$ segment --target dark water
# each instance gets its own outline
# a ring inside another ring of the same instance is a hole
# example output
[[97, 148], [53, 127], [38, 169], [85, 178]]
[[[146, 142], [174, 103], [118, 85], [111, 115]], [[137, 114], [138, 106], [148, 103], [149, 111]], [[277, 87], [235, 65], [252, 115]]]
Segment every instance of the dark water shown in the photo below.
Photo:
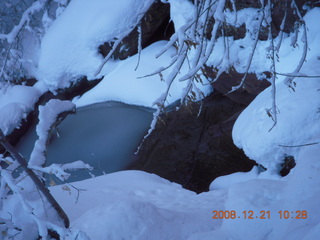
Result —
[[[90, 172], [86, 170], [74, 171], [68, 181], [71, 182], [88, 178], [93, 175], [98, 176], [107, 173], [123, 170], [127, 165], [131, 163], [134, 157], [134, 153], [139, 145], [144, 135], [146, 134], [152, 120], [152, 109], [145, 108], [114, 102], [106, 102], [108, 103], [97, 104], [78, 109], [76, 115], [69, 115], [58, 127], [53, 133], [47, 151], [47, 165], [54, 163], [62, 164], [80, 160], [91, 165], [95, 169]], [[35, 142], [37, 138], [34, 125], [25, 136], [24, 136], [16, 147], [19, 152], [28, 160]], [[60, 180], [53, 178], [55, 182]]]

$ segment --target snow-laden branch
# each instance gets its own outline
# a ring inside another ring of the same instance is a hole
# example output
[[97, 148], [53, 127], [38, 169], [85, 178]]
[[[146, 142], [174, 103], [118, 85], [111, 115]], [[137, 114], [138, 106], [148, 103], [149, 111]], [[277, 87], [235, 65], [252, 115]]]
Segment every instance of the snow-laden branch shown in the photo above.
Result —
[[146, 75], [140, 77], [138, 78], [143, 78], [151, 76], [156, 75], [166, 70], [175, 64], [179, 58], [179, 55], [178, 54], [176, 55], [172, 58], [170, 63], [166, 66], [163, 66], [161, 67], [155, 71]]
[[26, 10], [25, 10], [22, 16], [18, 25], [14, 26], [10, 33], [4, 34], [0, 34], [0, 40], [5, 40], [10, 44], [14, 42], [21, 31], [24, 27], [25, 26], [29, 24], [31, 17], [33, 14], [43, 9], [47, 1], [48, 0], [39, 0], [35, 2]]
[[85, 163], [81, 161], [76, 161], [72, 163], [64, 164], [53, 164], [49, 166], [44, 167], [46, 160], [46, 154], [47, 144], [53, 127], [59, 123], [61, 114], [66, 113], [75, 113], [75, 106], [72, 102], [68, 101], [63, 101], [56, 99], [52, 99], [44, 106], [39, 106], [39, 123], [36, 128], [36, 131], [39, 138], [35, 143], [34, 148], [31, 154], [28, 166], [32, 169], [44, 173], [53, 174], [62, 181], [66, 181], [71, 174], [65, 171], [71, 171], [75, 170], [84, 169], [92, 170], [92, 167]]
[[46, 167], [31, 166], [32, 169], [35, 170], [52, 175], [54, 175], [59, 179], [62, 181], [66, 181], [69, 177], [70, 175], [71, 174], [66, 171], [73, 171], [83, 169], [91, 170], [93, 169], [90, 165], [85, 163], [82, 161], [79, 160], [74, 162], [66, 164], [51, 164], [50, 166]]
[[207, 47], [205, 51], [202, 52], [201, 57], [199, 57], [199, 61], [197, 65], [191, 69], [190, 69], [188, 73], [179, 79], [179, 81], [184, 81], [195, 75], [199, 70], [200, 70], [201, 66], [202, 68], [209, 58], [213, 50], [215, 45], [215, 41], [217, 34], [217, 32], [221, 23], [220, 19], [215, 22], [211, 35], [212, 33], [212, 38]]
[[[166, 89], [153, 103], [157, 108], [152, 121], [149, 131], [142, 141], [141, 146], [145, 139], [151, 134], [155, 127], [161, 113], [164, 108], [166, 100], [170, 94], [171, 87], [181, 70], [184, 64], [188, 64], [190, 70], [178, 80], [183, 81], [188, 80], [188, 81], [181, 94], [181, 101], [184, 102], [185, 98], [191, 93], [193, 94], [200, 93], [194, 84], [195, 76], [208, 60], [215, 46], [219, 28], [224, 19], [224, 14], [225, 0], [210, 0], [208, 1], [202, 0], [200, 1], [196, 1], [194, 5], [190, 3], [186, 3], [189, 8], [186, 15], [180, 16], [179, 3], [174, 2], [170, 2], [171, 6], [171, 17], [175, 25], [175, 33], [173, 34], [168, 42], [156, 56], [156, 59], [173, 47], [176, 49], [176, 54], [172, 58], [170, 63], [143, 77], [151, 76], [157, 74], [163, 79], [162, 71], [171, 69], [170, 73], [164, 79], [167, 85]], [[208, 39], [207, 33], [210, 18], [214, 18], [214, 24], [210, 34], [210, 39]], [[194, 88], [195, 92], [192, 91]]]
[[142, 33], [141, 22], [138, 26], [137, 30], [138, 32], [138, 50], [137, 48], [138, 52], [138, 60], [135, 70], [137, 70], [140, 62], [142, 47]]
[[[29, 192], [25, 192], [27, 191], [22, 187], [20, 187], [12, 176], [11, 172], [7, 170], [2, 170], [1, 173], [2, 178], [13, 192], [19, 199], [22, 206], [24, 210], [25, 214], [27, 214], [29, 218], [33, 219], [37, 225], [38, 231], [39, 231], [39, 235], [45, 239], [48, 234], [48, 229], [52, 229], [56, 230], [61, 236], [67, 235], [66, 234], [65, 228], [64, 228], [45, 219], [38, 215], [36, 211], [40, 211], [34, 207], [34, 203], [31, 197], [27, 195], [33, 195]], [[49, 206], [43, 206], [44, 210], [45, 209]], [[34, 195], [37, 192], [33, 192]], [[28, 184], [32, 184], [31, 182]]]
[[31, 154], [29, 162], [29, 167], [42, 167], [45, 163], [46, 159], [45, 155], [48, 139], [50, 135], [51, 130], [56, 122], [59, 121], [59, 115], [66, 112], [75, 112], [75, 106], [72, 102], [68, 101], [63, 101], [56, 99], [52, 99], [44, 106], [39, 106], [39, 123], [36, 128], [36, 131], [39, 138], [35, 143], [34, 148]]
[[293, 78], [297, 78], [301, 77], [306, 78], [320, 78], [320, 75], [310, 75], [303, 73], [300, 72], [296, 73], [295, 72], [291, 73], [282, 73], [276, 72], [277, 75], [285, 76]]
[[94, 76], [98, 76], [100, 73], [105, 64], [109, 61], [112, 56], [114, 52], [120, 44], [125, 37], [130, 33], [132, 29], [129, 29], [131, 30], [124, 33], [126, 34], [124, 34], [114, 42], [112, 48], [108, 54], [104, 59], [98, 68], [94, 75]]
[[155, 128], [158, 121], [159, 117], [161, 113], [162, 108], [159, 106], [158, 106], [156, 111], [153, 114], [153, 119], [151, 123], [147, 133], [144, 137], [136, 151], [135, 154], [138, 154], [145, 140], [148, 138]]
[[153, 114], [153, 119], [147, 134], [144, 137], [141, 143], [136, 152], [136, 154], [138, 153], [141, 147], [145, 140], [146, 139], [148, 138], [155, 128], [161, 113], [164, 108], [165, 102], [169, 94], [172, 85], [184, 62], [186, 58], [187, 50], [187, 46], [185, 43], [183, 49], [183, 54], [179, 56], [179, 57], [176, 64], [173, 68], [169, 75], [167, 76], [166, 80], [167, 88], [166, 86], [166, 91], [160, 95], [158, 99], [155, 100], [153, 104], [157, 107], [157, 109]]

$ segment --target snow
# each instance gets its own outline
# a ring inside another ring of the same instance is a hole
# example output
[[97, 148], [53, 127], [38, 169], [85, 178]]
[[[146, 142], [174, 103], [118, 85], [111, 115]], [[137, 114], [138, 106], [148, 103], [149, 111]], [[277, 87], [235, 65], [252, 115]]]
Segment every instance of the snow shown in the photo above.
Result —
[[[220, 224], [213, 224], [211, 220], [211, 212], [213, 208], [222, 208], [221, 201], [226, 192], [220, 190], [219, 194], [214, 192], [198, 195], [193, 192], [184, 189], [179, 185], [163, 179], [155, 175], [139, 171], [123, 171], [102, 176], [80, 182], [73, 183], [73, 186], [80, 190], [79, 196], [76, 189], [69, 187], [70, 191], [65, 191], [62, 186], [57, 186], [50, 189], [52, 193], [67, 211], [72, 223], [72, 228], [78, 229], [86, 233], [92, 239], [150, 239], [151, 235], [153, 239], [186, 239], [191, 235], [200, 231], [207, 231], [215, 229]], [[91, 224], [94, 218], [95, 224]], [[216, 199], [213, 203], [212, 198]]]
[[[227, 62], [236, 69], [237, 72], [244, 73], [248, 64], [248, 59], [253, 49], [254, 45], [253, 32], [250, 31], [246, 32], [246, 36], [242, 39], [235, 40], [231, 37], [226, 38], [226, 40], [222, 38], [217, 39], [216, 46], [207, 63], [210, 66], [215, 66], [219, 69], [225, 69], [223, 63]], [[303, 27], [300, 27], [296, 45], [292, 47], [292, 39], [294, 34], [288, 35], [284, 33], [283, 40], [278, 37], [274, 39], [274, 45], [278, 46], [281, 42], [281, 46], [276, 53], [276, 72], [281, 73], [293, 73], [300, 60], [304, 49], [303, 32]], [[313, 23], [318, 21], [320, 8], [314, 8], [308, 12], [304, 18], [307, 28], [307, 42], [309, 49], [307, 53], [307, 61], [310, 59], [315, 59], [319, 53], [316, 49], [319, 41], [319, 25]], [[247, 72], [261, 74], [265, 71], [269, 71], [272, 63], [270, 56], [270, 41], [258, 41], [249, 70]], [[251, 21], [252, 17], [257, 17], [257, 10], [249, 8], [250, 9], [243, 9], [237, 12], [237, 21], [233, 24], [235, 16], [232, 12], [227, 12], [227, 21], [231, 24], [238, 26], [244, 23], [248, 25]], [[227, 50], [225, 40], [229, 46], [228, 55], [224, 54]], [[279, 75], [279, 80], [283, 79]]]
[[[319, 222], [317, 221], [320, 211], [317, 200], [320, 196], [319, 172], [320, 166], [318, 158], [320, 151], [319, 146], [312, 146], [307, 148], [303, 148], [297, 159], [297, 166], [287, 177], [275, 180], [267, 179], [262, 175], [258, 175], [255, 168], [254, 173], [244, 173], [238, 177], [238, 181], [219, 190], [215, 189], [198, 195], [179, 186], [155, 175], [139, 171], [125, 171], [109, 174], [80, 182], [72, 183], [73, 187], [56, 186], [50, 190], [70, 216], [72, 228], [83, 231], [92, 239], [150, 239], [150, 235], [154, 239], [265, 239], [269, 240], [278, 239], [305, 239], [303, 238], [316, 240], [319, 232]], [[280, 219], [279, 210], [293, 212], [306, 210], [308, 214], [307, 219]], [[211, 219], [215, 211], [233, 210], [242, 218], [232, 219]], [[266, 218], [244, 219], [242, 211], [254, 211], [256, 216], [260, 216], [260, 211], [270, 211], [270, 219]], [[231, 179], [227, 175], [224, 179]], [[231, 177], [236, 180], [236, 176]], [[246, 182], [243, 177], [247, 177]]]
[[0, 89], [0, 127], [6, 136], [11, 133], [14, 129], [20, 126], [22, 120], [26, 118], [28, 113], [32, 111], [34, 105], [38, 99], [41, 95], [41, 91], [37, 89], [32, 87], [15, 85], [16, 86], [10, 86], [6, 89]]
[[[293, 80], [296, 84], [293, 90], [287, 86], [283, 76], [279, 76], [276, 85], [277, 125], [272, 129], [274, 122], [269, 113], [272, 107], [272, 97], [271, 88], [268, 88], [261, 93], [256, 98], [241, 114], [234, 125], [233, 132], [234, 143], [240, 148], [244, 149], [245, 154], [271, 170], [277, 171], [281, 160], [287, 155], [297, 156], [301, 148], [289, 146], [295, 146], [319, 142], [320, 130], [319, 124], [315, 124], [320, 120], [319, 108], [320, 104], [319, 90], [320, 86], [319, 78], [298, 77]], [[309, 29], [308, 34], [308, 45], [310, 50], [306, 60], [300, 72], [310, 76], [320, 76], [320, 62], [318, 58], [319, 53], [318, 48], [318, 44], [320, 40], [320, 26], [312, 23], [319, 17], [320, 9], [313, 9], [305, 17], [306, 23]], [[299, 59], [295, 52], [287, 52], [287, 55], [280, 59], [278, 71], [289, 72], [294, 70], [291, 64], [293, 59]]]
[[[37, 78], [44, 82], [52, 89], [68, 87], [70, 83], [82, 76], [86, 76], [90, 79], [95, 79], [94, 75], [101, 63], [103, 59], [97, 50], [99, 46], [105, 42], [111, 41], [120, 37], [125, 32], [131, 29], [133, 24], [143, 16], [142, 12], [146, 11], [153, 1], [151, 0], [146, 1], [126, 0], [115, 1], [109, 0], [96, 0], [92, 1], [80, 0], [73, 0], [64, 11], [53, 23], [47, 31], [41, 43], [41, 53], [39, 61]], [[112, 68], [108, 65], [113, 65], [110, 61], [104, 69], [106, 73]]]
[[[319, 144], [296, 148], [286, 148], [277, 145], [296, 145], [318, 141], [319, 131], [319, 96], [317, 79], [302, 77], [294, 79], [297, 85], [294, 92], [284, 84], [284, 77], [279, 76], [277, 82], [277, 107], [279, 111], [277, 125], [270, 132], [273, 122], [266, 112], [272, 105], [271, 90], [267, 89], [257, 97], [247, 109], [241, 114], [234, 127], [233, 135], [235, 143], [244, 150], [246, 154], [269, 169], [263, 173], [257, 166], [250, 173], [237, 173], [214, 180], [209, 192], [197, 195], [174, 184], [152, 175], [143, 172], [127, 171], [110, 174], [97, 178], [75, 183], [76, 188], [87, 190], [80, 193], [76, 205], [64, 196], [70, 194], [76, 202], [77, 192], [73, 189], [65, 193], [60, 186], [53, 189], [55, 195], [69, 212], [74, 227], [85, 232], [93, 239], [105, 237], [111, 239], [123, 238], [138, 239], [148, 239], [152, 238], [167, 239], [319, 239], [320, 226], [317, 220], [320, 212], [317, 202], [320, 193], [319, 184]], [[314, 9], [308, 13], [305, 19], [309, 28], [308, 37], [310, 52], [301, 72], [310, 75], [319, 75], [319, 61], [317, 57], [318, 27], [313, 23], [319, 14], [319, 9]], [[300, 59], [302, 47], [292, 48], [289, 43], [291, 39], [287, 36], [282, 43], [284, 47], [280, 51], [277, 72], [292, 72]], [[281, 158], [286, 155], [294, 155], [297, 165], [288, 176], [282, 178], [277, 174]], [[256, 51], [250, 71], [258, 72], [265, 70], [268, 65], [264, 51]], [[247, 48], [241, 49], [240, 45], [247, 46], [247, 40], [239, 40], [232, 48], [237, 47], [236, 55], [231, 57], [231, 61], [242, 63], [241, 59], [248, 57]], [[308, 214], [308, 219], [280, 219], [279, 212], [287, 210], [293, 212], [306, 210]], [[225, 210], [236, 211], [239, 219], [211, 219], [213, 210], [221, 211]], [[260, 216], [260, 211], [270, 211], [271, 219], [243, 219], [243, 211], [254, 211], [256, 216]], [[97, 97], [90, 102], [103, 101], [103, 97], [98, 97], [98, 88], [107, 90], [107, 78], [112, 83], [112, 73], [104, 79], [105, 83], [93, 90], [90, 97]], [[77, 104], [88, 104], [89, 94], [82, 99], [74, 100]], [[258, 49], [265, 49], [270, 43], [258, 43]], [[117, 75], [124, 68], [120, 64], [113, 73]], [[156, 45], [146, 49], [143, 53], [155, 51]], [[136, 62], [133, 56], [124, 65], [129, 66], [131, 61]], [[221, 56], [213, 54], [212, 61]], [[119, 81], [127, 74], [123, 71]], [[133, 100], [131, 95], [126, 101]], [[263, 67], [261, 62], [266, 62]], [[77, 206], [72, 210], [71, 206]]]
[[224, 176], [221, 176], [217, 178], [211, 183], [209, 188], [212, 192], [212, 190], [224, 189], [229, 187], [235, 184], [248, 181], [252, 179], [257, 179], [260, 172], [259, 168], [256, 166], [254, 166], [251, 171], [247, 172], [238, 172]]
[[[199, 194], [194, 193], [155, 175], [139, 171], [123, 171], [69, 184], [51, 187], [50, 191], [70, 217], [71, 227], [68, 231], [47, 221], [50, 207], [39, 201], [39, 194], [26, 178], [13, 179], [9, 171], [1, 171], [2, 178], [17, 194], [3, 198], [5, 189], [1, 187], [1, 204], [0, 219], [13, 225], [0, 226], [4, 231], [8, 228], [15, 232], [15, 225], [23, 231], [15, 239], [34, 240], [40, 228], [44, 237], [48, 225], [67, 239], [153, 239], [178, 239], [199, 240], [214, 239], [301, 240], [315, 240], [320, 238], [319, 208], [320, 188], [319, 108], [320, 104], [319, 91], [320, 87], [319, 78], [310, 78], [303, 75], [320, 76], [319, 57], [320, 27], [318, 23], [320, 8], [314, 8], [304, 18], [308, 28], [308, 56], [298, 77], [294, 79], [296, 85], [293, 90], [286, 85], [285, 77], [278, 75], [276, 87], [277, 119], [276, 126], [268, 113], [272, 106], [271, 87], [265, 90], [241, 113], [233, 129], [234, 143], [251, 158], [266, 167], [266, 172], [255, 166], [249, 173], [238, 173], [218, 178], [211, 184], [210, 191]], [[0, 94], [0, 126], [6, 135], [10, 133], [33, 108], [39, 97], [48, 89], [55, 90], [66, 87], [79, 76], [86, 75], [90, 79], [95, 78], [94, 74], [104, 60], [97, 52], [97, 46], [129, 30], [138, 17], [153, 1], [149, 1], [73, 0], [61, 15], [50, 26], [42, 42], [37, 75], [39, 82], [34, 87], [22, 86], [10, 86]], [[171, 48], [159, 57], [155, 57], [166, 45], [165, 41], [155, 43], [142, 51], [139, 67], [135, 70], [139, 56], [134, 56], [123, 61], [109, 61], [98, 77], [103, 77], [103, 82], [81, 97], [72, 101], [78, 106], [111, 100], [150, 107], [166, 91], [167, 83], [161, 81], [158, 75], [139, 78], [155, 71], [171, 62], [176, 49]], [[210, 60], [211, 64], [219, 67], [219, 62], [224, 59], [222, 69], [230, 63], [240, 72], [244, 71], [252, 41], [248, 32], [246, 38], [234, 41], [228, 38], [230, 46], [230, 57], [226, 61], [222, 39], [218, 39]], [[73, 109], [74, 103], [53, 100], [40, 110], [41, 123], [38, 130], [40, 142], [36, 143], [39, 148], [31, 158], [30, 164], [34, 167], [43, 163], [44, 139], [55, 115], [50, 109], [61, 111]], [[292, 73], [300, 61], [304, 44], [300, 33], [297, 46], [291, 46], [291, 36], [285, 36], [275, 69], [281, 73]], [[249, 71], [259, 73], [269, 69], [271, 62], [267, 59], [269, 42], [259, 42]], [[187, 0], [172, 1], [174, 15], [182, 5], [183, 13], [174, 19], [176, 28], [183, 27], [194, 13], [186, 11], [192, 9]], [[293, 155], [297, 165], [285, 178], [278, 175], [281, 162], [286, 155]], [[63, 167], [54, 165], [40, 171], [55, 172], [63, 179], [64, 170], [85, 167], [80, 161]], [[179, 99], [186, 83], [174, 81], [166, 105]], [[279, 211], [287, 210], [294, 216], [299, 211], [307, 211], [306, 219], [280, 219]], [[236, 219], [212, 219], [214, 211], [236, 211]], [[253, 9], [240, 11], [237, 25], [249, 21]], [[261, 211], [270, 211], [270, 219], [260, 219]], [[254, 211], [254, 219], [244, 218], [244, 212]], [[163, 72], [164, 79], [171, 75], [171, 68]], [[189, 69], [184, 65], [179, 74], [186, 74]], [[212, 89], [199, 86], [206, 94]]]
[[[83, 0], [71, 1], [65, 10], [51, 25], [47, 31], [41, 43], [41, 51], [36, 78], [45, 83], [50, 90], [54, 91], [59, 88], [67, 87], [81, 76], [87, 76], [88, 80], [103, 77], [103, 81], [94, 89], [74, 101], [78, 107], [98, 102], [102, 102], [111, 100], [144, 106], [152, 107], [155, 100], [159, 98], [167, 89], [167, 85], [160, 81], [159, 73], [151, 77], [139, 78], [156, 71], [160, 68], [169, 64], [176, 53], [174, 46], [159, 58], [154, 57], [164, 48], [165, 42], [158, 42], [143, 50], [140, 57], [136, 55], [123, 61], [116, 61], [109, 59], [98, 76], [94, 76], [104, 61], [96, 49], [105, 42], [121, 39], [123, 34], [131, 30], [144, 11], [148, 8], [153, 1], [109, 1], [95, 0], [94, 3]], [[167, 105], [181, 98], [182, 91], [188, 84], [175, 81], [170, 90]], [[190, 15], [191, 4], [187, 5], [188, 1], [183, 1], [175, 7], [186, 6], [184, 13], [190, 19], [193, 14]], [[211, 92], [210, 85], [198, 86], [205, 96]], [[163, 78], [167, 77], [174, 68], [172, 67], [163, 72]], [[181, 74], [189, 71], [186, 62], [181, 70]], [[184, 15], [179, 21], [186, 18]], [[136, 68], [139, 61], [139, 67]]]
[[36, 131], [39, 138], [35, 143], [34, 149], [31, 154], [29, 162], [29, 166], [42, 166], [45, 162], [45, 158], [46, 160], [45, 154], [47, 146], [47, 142], [50, 134], [51, 129], [54, 125], [54, 124], [58, 119], [59, 114], [66, 112], [75, 112], [75, 106], [72, 102], [68, 101], [63, 101], [56, 99], [52, 99], [44, 106], [39, 106], [39, 123], [36, 128]]
[[[297, 165], [287, 177], [278, 180], [267, 179], [261, 174], [253, 179], [248, 172], [251, 179], [243, 180], [246, 173], [231, 185], [219, 190], [213, 190], [199, 194], [183, 189], [180, 185], [170, 182], [155, 175], [139, 171], [124, 171], [110, 174], [74, 183], [51, 187], [50, 191], [57, 200], [66, 211], [71, 221], [72, 232], [82, 232], [92, 239], [151, 239], [182, 239], [194, 240], [219, 239], [263, 239], [267, 240], [280, 239], [309, 239], [316, 240], [319, 236], [319, 226], [318, 217], [320, 213], [318, 202], [320, 195], [319, 169], [320, 165], [318, 158], [320, 150], [318, 145], [302, 148], [297, 158]], [[291, 211], [294, 217], [297, 211], [307, 211], [307, 219], [280, 219], [279, 211]], [[226, 211], [235, 211], [240, 218], [232, 219], [212, 219], [213, 211]], [[270, 220], [266, 214], [266, 219], [245, 219], [243, 211], [254, 211], [255, 216], [261, 216], [260, 211], [270, 211]], [[11, 198], [10, 203], [14, 206]]]
[[173, 21], [175, 29], [175, 32], [177, 32], [182, 28], [185, 26], [195, 18], [196, 14], [196, 7], [190, 1], [186, 0], [171, 0], [169, 1], [170, 5], [170, 12], [171, 20]]
[[50, 136], [52, 128], [54, 128], [57, 121], [58, 121], [61, 114], [69, 112], [71, 113], [75, 113], [75, 105], [70, 101], [62, 101], [58, 99], [52, 99], [43, 106], [39, 106], [39, 122], [36, 127], [36, 132], [38, 136], [28, 162], [28, 167], [38, 171], [50, 174], [53, 174], [57, 177], [62, 181], [67, 180], [70, 175], [66, 170], [87, 169], [91, 169], [91, 167], [79, 160], [72, 163], [64, 164], [53, 164], [47, 167], [43, 167], [46, 162], [46, 154], [47, 146]]
[[[155, 56], [165, 45], [167, 41], [161, 41], [155, 43], [148, 47], [142, 50], [140, 60], [139, 67], [135, 70], [138, 60], [138, 54], [120, 62], [116, 68], [111, 73], [106, 75], [103, 79], [97, 86], [80, 97], [73, 100], [74, 103], [79, 107], [99, 102], [112, 101], [118, 101], [131, 104], [149, 107], [153, 107], [155, 100], [161, 96], [167, 89], [167, 83], [161, 80], [160, 76], [157, 74], [152, 76], [142, 77], [156, 71], [162, 66], [166, 66], [171, 60], [171, 56], [176, 52], [175, 48], [171, 48], [157, 59]], [[165, 104], [168, 105], [181, 98], [182, 89], [187, 86], [187, 82], [180, 82], [176, 80], [171, 86], [167, 100]], [[211, 91], [210, 86], [199, 86], [199, 87], [207, 96]], [[164, 80], [172, 72], [172, 67], [162, 72]], [[185, 65], [181, 72], [187, 71], [187, 66]]]
[[[285, 155], [295, 156], [299, 152], [300, 148], [289, 146], [294, 146], [319, 142], [320, 130], [320, 126], [315, 122], [319, 122], [320, 118], [318, 110], [320, 103], [319, 92], [320, 84], [318, 80], [301, 77], [295, 79], [296, 85], [294, 92], [286, 86], [282, 81], [276, 85], [277, 92], [276, 96], [278, 113], [276, 126], [271, 130], [274, 123], [272, 119], [267, 113], [271, 108], [271, 92], [269, 88], [260, 94], [241, 114], [235, 124], [233, 130], [233, 138], [235, 143], [238, 147], [243, 149], [247, 156], [268, 168], [276, 168]], [[315, 71], [307, 70], [311, 74], [316, 72], [320, 73], [315, 67]]]

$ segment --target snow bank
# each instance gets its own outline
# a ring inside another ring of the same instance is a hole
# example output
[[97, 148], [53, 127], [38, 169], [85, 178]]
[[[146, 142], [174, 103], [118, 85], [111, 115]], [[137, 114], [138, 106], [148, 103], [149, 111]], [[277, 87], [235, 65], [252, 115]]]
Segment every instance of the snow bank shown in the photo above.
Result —
[[[272, 240], [276, 239], [291, 240], [314, 240], [319, 239], [320, 233], [319, 215], [320, 211], [318, 200], [320, 196], [320, 180], [319, 175], [320, 163], [318, 159], [320, 152], [319, 144], [303, 148], [297, 156], [297, 165], [288, 176], [278, 180], [267, 179], [262, 175], [257, 176], [253, 171], [245, 181], [245, 173], [241, 176], [231, 176], [235, 181], [224, 189], [211, 191], [199, 194], [183, 189], [180, 185], [170, 182], [155, 175], [139, 171], [125, 171], [109, 174], [75, 183], [51, 187], [50, 191], [69, 216], [73, 233], [81, 231], [86, 234], [92, 239], [135, 239], [144, 240], [155, 239], [208, 240], [215, 239], [224, 240], [231, 239], [238, 240], [243, 239]], [[11, 213], [18, 227], [27, 223], [29, 228], [34, 229], [33, 223], [25, 212], [21, 211], [18, 199], [13, 197], [3, 200], [6, 211]], [[237, 218], [229, 219], [211, 219], [214, 215], [213, 211], [235, 211]], [[289, 211], [291, 217], [281, 219], [279, 211]], [[34, 238], [24, 235], [18, 234], [17, 239], [31, 240]], [[306, 211], [304, 217], [299, 219], [298, 212]], [[249, 218], [249, 211], [253, 211], [253, 219]], [[262, 211], [266, 212], [263, 220]], [[256, 176], [250, 181], [252, 174]], [[226, 180], [231, 177], [225, 176]], [[40, 210], [44, 206], [39, 206]]]
[[[267, 240], [280, 239], [296, 240], [307, 239], [318, 240], [320, 226], [318, 220], [320, 212], [318, 201], [320, 194], [320, 184], [319, 173], [320, 163], [318, 159], [320, 152], [319, 146], [315, 145], [301, 150], [297, 157], [297, 165], [289, 175], [282, 179], [268, 179], [262, 174], [258, 175], [255, 169], [245, 177], [245, 173], [241, 176], [232, 175], [233, 183], [220, 190], [213, 190], [199, 195], [182, 188], [179, 184], [172, 183], [155, 175], [139, 171], [124, 171], [110, 174], [79, 182], [73, 183], [72, 187], [67, 185], [51, 187], [51, 191], [70, 217], [72, 228], [83, 231], [92, 239], [171, 239], [206, 240], [217, 239], [221, 240], [234, 239], [263, 239]], [[233, 219], [212, 219], [214, 213], [211, 211], [235, 211], [237, 217]], [[280, 217], [279, 211], [286, 211], [290, 211], [290, 218]], [[306, 211], [306, 216], [300, 219], [296, 217], [299, 211]], [[249, 219], [249, 211], [254, 211], [253, 219]], [[264, 219], [260, 217], [265, 210]], [[231, 177], [225, 176], [226, 180]]]
[[41, 92], [37, 89], [32, 87], [26, 86], [14, 85], [16, 86], [9, 86], [6, 90], [2, 89], [0, 92], [0, 127], [4, 133], [6, 135], [10, 134], [14, 129], [20, 125], [22, 119], [26, 118], [28, 113], [33, 110], [34, 106], [41, 94]]
[[[143, 16], [142, 12], [146, 11], [153, 1], [149, 0], [145, 1], [127, 0], [114, 1], [110, 0], [94, 0], [90, 1], [82, 0], [73, 0], [65, 10], [53, 23], [48, 30], [43, 39], [41, 45], [41, 53], [38, 68], [39, 69], [37, 78], [44, 82], [53, 89], [68, 87], [70, 83], [78, 77], [85, 75], [90, 79], [94, 78], [94, 74], [97, 70], [102, 61], [102, 57], [98, 52], [98, 47], [105, 42], [113, 40], [120, 37], [124, 33], [132, 28], [139, 18]], [[106, 71], [111, 70], [107, 66]]]
[[[224, 203], [224, 210], [235, 211], [237, 217], [233, 219], [224, 219], [221, 227], [213, 231], [199, 233], [190, 238], [194, 240], [199, 239], [203, 240], [216, 239], [222, 240], [233, 239], [257, 239], [272, 240], [276, 239], [291, 240], [299, 240], [303, 239], [314, 240], [319, 239], [320, 235], [320, 227], [319, 220], [320, 209], [318, 204], [318, 200], [320, 196], [320, 185], [319, 170], [320, 164], [318, 157], [320, 153], [320, 149], [319, 145], [303, 148], [297, 156], [297, 165], [287, 177], [277, 180], [265, 179], [266, 175], [261, 174], [254, 179], [243, 182], [243, 175], [238, 179], [239, 183], [232, 184], [227, 187], [227, 194]], [[284, 217], [283, 211], [289, 211], [290, 216]], [[302, 211], [306, 211], [304, 217], [299, 215]], [[226, 183], [228, 183], [229, 177], [225, 176]], [[252, 211], [252, 219], [249, 218], [250, 211]], [[253, 173], [248, 173], [249, 179]], [[217, 181], [221, 183], [223, 178]], [[231, 178], [236, 180], [235, 175]], [[278, 212], [282, 210], [282, 215]], [[262, 218], [263, 210], [265, 213]]]
[[52, 193], [67, 212], [72, 223], [72, 228], [82, 230], [92, 239], [137, 239], [141, 240], [146, 239], [186, 239], [194, 233], [199, 232], [213, 230], [218, 227], [221, 221], [214, 223], [211, 220], [211, 212], [213, 208], [218, 208], [222, 209], [221, 201], [224, 195], [224, 191], [206, 193], [198, 195], [193, 192], [183, 189], [180, 185], [170, 182], [155, 175], [139, 171], [123, 171], [102, 176], [80, 182], [73, 183], [73, 186], [80, 190], [78, 197], [78, 191], [66, 185], [51, 188]]

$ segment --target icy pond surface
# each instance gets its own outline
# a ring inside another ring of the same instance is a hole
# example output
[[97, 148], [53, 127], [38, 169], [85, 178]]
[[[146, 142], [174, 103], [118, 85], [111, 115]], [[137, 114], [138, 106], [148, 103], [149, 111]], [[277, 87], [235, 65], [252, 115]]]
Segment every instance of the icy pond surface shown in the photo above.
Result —
[[[94, 169], [90, 173], [86, 170], [74, 171], [68, 180], [69, 182], [76, 181], [107, 173], [123, 170], [127, 165], [133, 161], [135, 152], [145, 134], [146, 134], [152, 120], [154, 110], [141, 107], [128, 105], [116, 102], [105, 102], [84, 107], [77, 109], [77, 114], [72, 114], [66, 117], [52, 134], [48, 148], [47, 155], [47, 165], [54, 163], [61, 164], [80, 160], [91, 165]], [[33, 125], [27, 133], [16, 146], [17, 150], [28, 160], [37, 137], [34, 126]], [[54, 178], [55, 183], [59, 183], [58, 179]]]

